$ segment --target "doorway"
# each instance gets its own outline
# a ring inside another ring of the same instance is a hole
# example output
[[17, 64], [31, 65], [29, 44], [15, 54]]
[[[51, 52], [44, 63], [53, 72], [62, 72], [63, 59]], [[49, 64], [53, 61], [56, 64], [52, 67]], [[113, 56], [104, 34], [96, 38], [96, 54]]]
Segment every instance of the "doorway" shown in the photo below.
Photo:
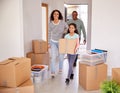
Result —
[[[42, 3], [42, 40], [46, 41], [48, 45], [48, 4]], [[47, 48], [47, 50], [48, 50], [48, 49]]]
[[44, 3], [42, 3], [42, 40], [49, 42], [48, 41], [48, 5]]
[[91, 49], [91, 3], [90, 2], [87, 4], [88, 3], [84, 4], [78, 4], [80, 5], [76, 4], [71, 5], [73, 4], [64, 4], [65, 16], [65, 21], [70, 20], [68, 19], [72, 19], [72, 14], [71, 16], [72, 12], [73, 11], [77, 11], [78, 13], [78, 18], [82, 20], [84, 24], [86, 32], [86, 35], [87, 41], [86, 45], [83, 45], [83, 43], [84, 42], [82, 42], [84, 38], [83, 39], [83, 35], [81, 32], [81, 39], [82, 39], [80, 43], [82, 43], [80, 44], [84, 46], [85, 49]]

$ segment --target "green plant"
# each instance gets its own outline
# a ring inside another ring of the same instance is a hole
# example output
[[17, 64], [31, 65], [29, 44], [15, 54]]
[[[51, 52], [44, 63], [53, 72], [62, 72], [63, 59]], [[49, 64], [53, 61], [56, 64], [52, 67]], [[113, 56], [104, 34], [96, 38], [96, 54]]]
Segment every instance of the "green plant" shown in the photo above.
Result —
[[120, 93], [120, 85], [115, 81], [111, 80], [107, 80], [103, 82], [102, 83], [100, 87], [102, 93]]

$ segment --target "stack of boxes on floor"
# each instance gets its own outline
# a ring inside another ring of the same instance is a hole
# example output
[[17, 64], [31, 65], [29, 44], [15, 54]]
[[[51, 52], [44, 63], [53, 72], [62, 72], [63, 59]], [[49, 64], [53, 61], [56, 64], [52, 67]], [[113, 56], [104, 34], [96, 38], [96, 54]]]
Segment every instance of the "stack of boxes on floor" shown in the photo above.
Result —
[[27, 55], [28, 58], [31, 58], [31, 65], [38, 64], [48, 65], [49, 67], [49, 54], [47, 48], [47, 42], [42, 40], [33, 40], [32, 43], [32, 52], [28, 52]]
[[10, 58], [4, 61], [0, 62], [0, 93], [34, 93], [34, 87], [30, 78], [31, 78], [31, 60], [28, 58], [20, 57], [22, 58], [17, 58], [13, 57], [15, 58]]
[[39, 71], [32, 71], [31, 74], [33, 82], [34, 83], [38, 83], [42, 84], [47, 78], [47, 73], [50, 66], [48, 65], [50, 64], [49, 59], [50, 61], [49, 53], [47, 48], [48, 46], [46, 41], [40, 40], [33, 40], [32, 43], [32, 52], [28, 52], [26, 56], [31, 59], [31, 63], [32, 67], [34, 66], [38, 66], [36, 65], [40, 66], [41, 65], [45, 67], [41, 70]]
[[89, 51], [89, 52], [87, 51], [86, 53], [81, 56], [81, 59], [79, 65], [79, 82], [80, 86], [81, 86], [86, 90], [98, 90], [100, 88], [100, 84], [105, 80], [107, 79], [107, 64], [105, 64], [105, 58], [103, 57], [106, 57], [106, 53], [105, 52], [101, 53], [93, 53]]

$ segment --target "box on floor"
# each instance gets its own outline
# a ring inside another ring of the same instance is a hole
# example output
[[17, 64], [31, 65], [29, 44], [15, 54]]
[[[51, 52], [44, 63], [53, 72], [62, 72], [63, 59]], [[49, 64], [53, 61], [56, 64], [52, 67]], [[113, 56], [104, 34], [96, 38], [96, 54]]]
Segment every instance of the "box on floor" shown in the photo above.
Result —
[[107, 79], [107, 65], [105, 64], [98, 64], [94, 66], [92, 66], [84, 64], [79, 63], [79, 84], [86, 90], [98, 90], [100, 87], [101, 82], [102, 82]]
[[0, 62], [0, 86], [7, 87], [16, 87], [20, 85], [22, 83], [27, 80], [31, 77], [31, 60], [28, 58], [26, 58], [22, 57], [24, 58], [11, 58], [2, 62]]
[[120, 68], [112, 68], [112, 79], [116, 81], [120, 84]]
[[47, 42], [43, 40], [32, 40], [32, 48], [34, 53], [46, 53], [47, 51]]
[[31, 58], [31, 65], [37, 64], [41, 64], [48, 65], [49, 67], [50, 60], [49, 53], [48, 52], [40, 54], [40, 53], [37, 54], [32, 52], [28, 52], [30, 53], [27, 53], [27, 57], [30, 58]]
[[34, 87], [31, 80], [29, 80], [25, 81], [22, 85], [18, 86], [20, 87], [12, 88], [0, 87], [0, 93], [34, 93]]

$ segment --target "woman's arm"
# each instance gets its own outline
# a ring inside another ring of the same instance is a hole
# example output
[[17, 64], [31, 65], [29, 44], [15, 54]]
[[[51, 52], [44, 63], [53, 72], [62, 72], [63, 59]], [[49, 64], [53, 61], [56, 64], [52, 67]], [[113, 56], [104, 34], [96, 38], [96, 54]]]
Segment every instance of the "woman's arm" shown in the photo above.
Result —
[[50, 43], [51, 35], [51, 23], [49, 23], [48, 28], [48, 43]]

